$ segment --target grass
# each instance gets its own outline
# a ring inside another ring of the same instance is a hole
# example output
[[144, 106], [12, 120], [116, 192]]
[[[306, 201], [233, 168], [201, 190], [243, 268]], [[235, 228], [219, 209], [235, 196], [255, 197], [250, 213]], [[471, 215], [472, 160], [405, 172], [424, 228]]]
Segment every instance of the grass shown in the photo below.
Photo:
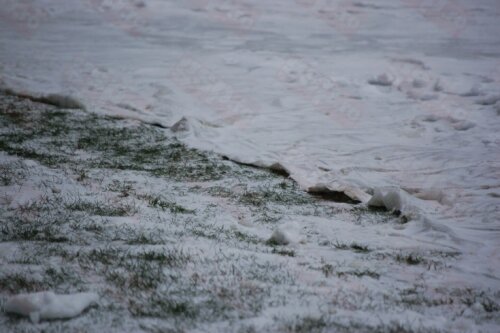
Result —
[[226, 236], [230, 239], [234, 239], [240, 242], [244, 242], [254, 244], [258, 244], [261, 242], [257, 237], [249, 235], [237, 230], [227, 230], [226, 232]]
[[358, 253], [366, 253], [371, 252], [371, 251], [368, 246], [364, 245], [354, 242], [350, 244], [344, 243], [342, 243], [338, 241], [336, 241], [333, 245], [336, 249], [345, 250], [351, 250]]
[[325, 276], [325, 277], [329, 277], [330, 276], [334, 273], [334, 269], [333, 265], [329, 264], [326, 264], [321, 267], [321, 270]]
[[[283, 181], [275, 185], [266, 184], [253, 190], [246, 190], [239, 198], [239, 202], [243, 204], [258, 207], [266, 206], [270, 203], [274, 203], [286, 206], [311, 204], [313, 201], [311, 197], [303, 192], [294, 189], [294, 185], [289, 185], [285, 182]], [[282, 184], [287, 184], [286, 187]]]
[[404, 263], [410, 265], [416, 265], [424, 263], [425, 261], [421, 255], [412, 253], [408, 254], [404, 254], [400, 253], [395, 256], [396, 261]]
[[99, 201], [86, 201], [78, 199], [65, 205], [68, 210], [75, 211], [87, 212], [91, 215], [104, 216], [131, 216], [137, 213], [137, 209], [134, 205], [127, 203], [122, 202], [116, 203], [105, 202]]
[[374, 279], [378, 279], [380, 278], [380, 274], [374, 271], [367, 269], [361, 269], [357, 270], [339, 271], [335, 272], [338, 277], [353, 276], [360, 278], [361, 277], [367, 276]]
[[199, 307], [192, 303], [187, 301], [173, 300], [166, 296], [155, 295], [152, 299], [146, 301], [144, 300], [131, 300], [129, 304], [129, 308], [133, 316], [140, 317], [173, 318], [181, 317], [193, 320], [199, 315]]
[[329, 327], [331, 328], [332, 324], [328, 321], [326, 317], [322, 316], [318, 317], [306, 316], [307, 317], [298, 318], [291, 322], [286, 324], [284, 328], [284, 332], [297, 333], [318, 333], [322, 332]]
[[[333, 239], [315, 227], [314, 221], [327, 225], [344, 218], [355, 226], [391, 227], [395, 218], [391, 213], [332, 202], [346, 199], [332, 198], [330, 202], [303, 192], [292, 179], [262, 169], [235, 164], [216, 155], [189, 148], [168, 135], [168, 131], [134, 121], [119, 120], [75, 110], [68, 111], [17, 99], [10, 96], [0, 100], [0, 150], [10, 156], [0, 163], [0, 185], [5, 192], [0, 197], [0, 254], [8, 253], [0, 272], [0, 303], [12, 293], [52, 289], [58, 292], [97, 290], [104, 297], [99, 309], [86, 312], [78, 320], [44, 322], [45, 331], [102, 331], [111, 326], [121, 331], [140, 330], [165, 331], [213, 330], [242, 331], [327, 332], [331, 331], [420, 332], [414, 326], [386, 322], [371, 327], [335, 317], [336, 312], [360, 311], [376, 315], [383, 313], [404, 315], [407, 308], [414, 313], [428, 313], [430, 307], [439, 306], [442, 314], [456, 319], [468, 307], [481, 308], [477, 319], [491, 324], [499, 311], [499, 294], [489, 290], [448, 290], [427, 292], [424, 287], [404, 291], [382, 285], [390, 278], [391, 266], [400, 269], [410, 264], [418, 276], [425, 276], [430, 262], [451, 262], [460, 256], [455, 253], [424, 253], [420, 255], [372, 248], [365, 244]], [[304, 226], [304, 242], [293, 248], [264, 242], [280, 220], [299, 220]], [[252, 326], [274, 311], [317, 306], [326, 311], [311, 315], [302, 314], [293, 320], [277, 317], [266, 327]], [[5, 322], [0, 315], [0, 326], [5, 325], [7, 331], [23, 331], [24, 319], [10, 318]], [[389, 263], [383, 279], [369, 264], [374, 258]], [[33, 199], [17, 205], [18, 190], [26, 187]], [[368, 264], [362, 268], [352, 269], [351, 257]], [[351, 286], [363, 283], [362, 292]], [[366, 280], [355, 280], [364, 277], [372, 278], [371, 284]], [[372, 304], [384, 304], [382, 311]], [[446, 273], [446, 264], [439, 267]], [[413, 286], [413, 279], [405, 286]]]
[[0, 290], [7, 291], [11, 293], [24, 292], [33, 292], [40, 291], [47, 287], [43, 282], [32, 278], [33, 275], [19, 272], [14, 272], [0, 277]]
[[15, 184], [19, 184], [22, 180], [26, 178], [26, 168], [23, 163], [18, 161], [14, 161], [16, 162], [4, 163], [0, 164], [0, 186], [9, 186]]
[[134, 255], [137, 260], [148, 261], [154, 261], [164, 267], [182, 267], [192, 260], [192, 257], [181, 250], [174, 248], [166, 248], [164, 247], [159, 250], [145, 250]]
[[61, 227], [62, 220], [61, 219], [66, 217], [66, 215], [54, 214], [50, 213], [32, 217], [26, 217], [20, 216], [14, 217], [7, 222], [2, 223], [0, 227], [0, 240], [5, 241], [42, 241], [54, 243], [66, 242], [70, 239], [62, 232]]
[[162, 236], [156, 232], [150, 231], [136, 230], [138, 231], [132, 231], [132, 234], [127, 235], [126, 242], [127, 245], [157, 245], [165, 243]]
[[292, 250], [284, 248], [273, 248], [272, 252], [273, 254], [277, 254], [283, 256], [295, 257], [296, 254], [294, 250]]
[[163, 198], [159, 196], [146, 195], [145, 197], [147, 200], [149, 206], [154, 208], [158, 208], [162, 210], [162, 211], [166, 211], [167, 210], [174, 214], [191, 214], [195, 213], [195, 210], [189, 209], [182, 206], [174, 202], [168, 201]]

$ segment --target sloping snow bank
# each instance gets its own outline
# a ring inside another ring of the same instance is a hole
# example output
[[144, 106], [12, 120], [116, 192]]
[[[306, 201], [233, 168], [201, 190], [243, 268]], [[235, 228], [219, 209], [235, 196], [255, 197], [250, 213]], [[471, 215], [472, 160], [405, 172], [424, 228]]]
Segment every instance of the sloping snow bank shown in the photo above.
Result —
[[25, 316], [29, 316], [32, 322], [36, 323], [43, 319], [60, 319], [71, 318], [77, 316], [93, 303], [97, 302], [99, 298], [97, 294], [92, 292], [61, 295], [57, 295], [50, 291], [41, 292], [17, 295], [9, 299], [6, 303], [4, 307], [5, 312], [17, 314]]

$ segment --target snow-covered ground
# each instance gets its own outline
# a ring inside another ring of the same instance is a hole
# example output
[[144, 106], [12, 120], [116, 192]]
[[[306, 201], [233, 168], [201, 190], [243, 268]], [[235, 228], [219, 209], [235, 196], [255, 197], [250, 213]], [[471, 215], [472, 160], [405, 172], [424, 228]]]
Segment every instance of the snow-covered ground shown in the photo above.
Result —
[[[383, 210], [371, 209], [362, 204], [339, 203], [315, 197], [302, 191], [293, 180], [258, 168], [238, 165], [219, 156], [189, 149], [158, 128], [135, 121], [110, 119], [74, 109], [65, 110], [19, 98], [0, 94], [0, 304], [6, 313], [0, 314], [0, 328], [7, 332], [236, 332], [497, 332], [499, 324], [500, 289], [478, 285], [474, 275], [463, 271], [461, 263], [465, 255], [461, 250], [425, 241], [410, 241], [400, 232], [414, 223], [406, 218]], [[374, 199], [398, 204], [391, 193], [380, 192]], [[12, 313], [24, 315], [31, 319], [15, 317]]]
[[[176, 126], [176, 135], [190, 146], [214, 151], [241, 162], [285, 168], [304, 190], [328, 189], [342, 192], [364, 203], [370, 202], [401, 211], [411, 222], [400, 228], [364, 228], [359, 231], [372, 238], [395, 235], [409, 246], [425, 251], [437, 248], [462, 253], [449, 274], [435, 277], [434, 284], [444, 286], [465, 284], [476, 287], [497, 290], [500, 284], [500, 144], [498, 132], [500, 128], [500, 6], [497, 0], [466, 1], [382, 0], [377, 2], [309, 0], [281, 1], [204, 1], [76, 0], [72, 1], [35, 0], [31, 1], [3, 1], [0, 10], [0, 79], [5, 86], [32, 94], [56, 93], [73, 96], [81, 100], [88, 110], [171, 126], [185, 116], [185, 126]], [[356, 232], [347, 226], [336, 224], [330, 227], [343, 232]]]

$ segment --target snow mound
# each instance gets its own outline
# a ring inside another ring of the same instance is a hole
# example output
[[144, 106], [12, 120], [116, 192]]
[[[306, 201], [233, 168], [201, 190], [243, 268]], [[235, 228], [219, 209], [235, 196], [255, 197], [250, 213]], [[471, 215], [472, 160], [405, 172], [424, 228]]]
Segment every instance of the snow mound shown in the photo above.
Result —
[[29, 316], [32, 322], [36, 323], [43, 319], [60, 319], [71, 318], [77, 316], [90, 305], [98, 301], [99, 297], [96, 293], [89, 292], [85, 293], [79, 293], [64, 295], [57, 295], [50, 291], [25, 294], [21, 294], [14, 296], [7, 301], [4, 306], [5, 312], [17, 314], [25, 316]]
[[189, 131], [189, 123], [187, 118], [186, 117], [182, 117], [181, 119], [171, 126], [170, 130], [175, 133], [180, 132], [185, 132]]
[[399, 213], [406, 213], [409, 207], [408, 202], [409, 195], [402, 190], [398, 188], [394, 188], [384, 189], [379, 188], [374, 190], [374, 194], [367, 204], [368, 206], [377, 207], [383, 207], [392, 212]]
[[475, 123], [465, 120], [461, 120], [456, 122], [452, 125], [454, 129], [460, 131], [464, 131], [472, 128], [475, 127]]
[[393, 84], [393, 80], [390, 79], [388, 75], [384, 73], [385, 74], [381, 74], [374, 78], [368, 80], [368, 83], [372, 85], [386, 86], [390, 86]]
[[296, 226], [292, 225], [283, 225], [274, 230], [271, 236], [267, 241], [268, 244], [277, 245], [287, 245], [299, 242], [299, 239]]

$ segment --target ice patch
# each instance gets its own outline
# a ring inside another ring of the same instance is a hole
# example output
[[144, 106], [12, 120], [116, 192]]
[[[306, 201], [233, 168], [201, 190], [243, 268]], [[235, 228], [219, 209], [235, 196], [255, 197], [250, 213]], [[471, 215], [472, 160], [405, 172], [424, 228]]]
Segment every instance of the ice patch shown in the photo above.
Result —
[[77, 316], [93, 303], [97, 302], [99, 298], [97, 294], [92, 292], [61, 295], [57, 295], [50, 291], [41, 292], [26, 294], [20, 294], [11, 298], [5, 303], [4, 308], [5, 312], [26, 316], [29, 316], [32, 322], [36, 323], [43, 319], [62, 319], [71, 318]]

